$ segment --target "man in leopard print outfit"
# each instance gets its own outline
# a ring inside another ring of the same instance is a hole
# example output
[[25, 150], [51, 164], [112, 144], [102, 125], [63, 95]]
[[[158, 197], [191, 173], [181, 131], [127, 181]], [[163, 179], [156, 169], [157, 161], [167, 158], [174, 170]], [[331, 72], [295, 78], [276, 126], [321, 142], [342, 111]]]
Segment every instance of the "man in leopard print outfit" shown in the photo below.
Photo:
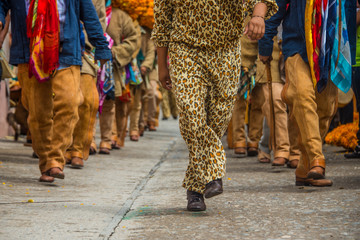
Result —
[[[265, 27], [264, 17], [268, 11], [267, 17], [272, 16], [277, 10], [277, 6], [274, 0], [246, 0], [242, 1], [226, 0], [154, 0], [154, 9], [155, 23], [153, 33], [153, 38], [158, 48], [158, 61], [159, 79], [163, 87], [169, 90], [174, 88], [178, 108], [180, 112], [179, 119], [180, 130], [189, 150], [189, 163], [183, 183], [183, 187], [187, 189], [188, 211], [202, 211], [206, 209], [204, 198], [209, 198], [222, 193], [222, 179], [225, 174], [225, 153], [221, 140], [230, 120], [233, 107], [239, 85], [240, 73], [240, 37], [243, 33], [243, 24], [246, 14], [250, 14], [252, 17], [244, 32], [250, 39], [257, 40], [263, 36]], [[167, 56], [169, 56], [169, 68], [168, 65]]]

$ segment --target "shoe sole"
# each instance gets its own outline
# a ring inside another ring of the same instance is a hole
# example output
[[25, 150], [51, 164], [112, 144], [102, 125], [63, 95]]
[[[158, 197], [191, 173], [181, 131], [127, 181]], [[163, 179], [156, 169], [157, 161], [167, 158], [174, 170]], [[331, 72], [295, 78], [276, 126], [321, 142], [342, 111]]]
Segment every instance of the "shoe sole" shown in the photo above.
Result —
[[247, 153], [248, 156], [253, 157], [258, 155], [258, 152], [253, 151], [255, 152], [253, 152], [251, 151]]
[[223, 193], [223, 191], [212, 191], [214, 192], [205, 193], [204, 196], [206, 198], [211, 198], [215, 196], [219, 195]]
[[324, 175], [316, 172], [309, 172], [307, 176], [307, 178], [316, 180], [317, 179], [323, 179], [325, 178]]
[[109, 155], [110, 153], [111, 152], [107, 152], [99, 151], [99, 154]]
[[85, 166], [81, 165], [71, 165], [70, 167], [74, 169], [81, 169]]
[[204, 209], [200, 208], [192, 208], [194, 209], [190, 208], [187, 208], [188, 211], [195, 212], [205, 211], [206, 210], [206, 206]]

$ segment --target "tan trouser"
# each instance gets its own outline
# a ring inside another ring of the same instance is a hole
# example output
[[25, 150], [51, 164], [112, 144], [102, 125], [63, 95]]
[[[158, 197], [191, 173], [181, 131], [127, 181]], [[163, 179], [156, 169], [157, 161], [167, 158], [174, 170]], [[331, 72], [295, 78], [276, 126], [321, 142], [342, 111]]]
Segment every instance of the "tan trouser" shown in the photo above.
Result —
[[247, 104], [245, 98], [244, 100], [244, 96], [240, 96], [240, 94], [237, 94], [236, 100], [234, 106], [234, 108], [232, 118], [232, 123], [233, 129], [232, 127], [233, 135], [233, 146], [234, 148], [243, 147], [247, 148], [247, 143], [245, 127], [245, 122], [246, 106]]
[[139, 85], [135, 86], [131, 84], [131, 91], [132, 95], [131, 102], [131, 109], [129, 113], [130, 119], [130, 125], [129, 129], [130, 135], [139, 135], [139, 122], [142, 104], [142, 97], [144, 92], [143, 90], [143, 86], [141, 86], [145, 84], [144, 82]]
[[300, 161], [296, 170], [296, 176], [305, 178], [310, 169], [315, 166], [320, 166], [325, 168], [324, 156], [322, 150], [322, 142], [328, 130], [328, 128], [337, 108], [337, 89], [333, 83], [329, 81], [325, 89], [320, 93], [315, 90], [311, 78], [309, 64], [305, 63], [298, 53], [286, 60], [285, 66], [286, 72], [286, 83], [283, 90], [282, 95], [283, 100], [288, 104], [290, 111], [290, 118], [295, 121], [300, 133], [300, 142], [301, 156]]
[[[273, 103], [275, 119], [275, 145], [274, 156], [275, 158], [280, 157], [284, 158], [289, 159], [289, 150], [290, 146], [289, 142], [288, 125], [288, 117], [287, 108], [286, 104], [282, 101], [281, 97], [281, 93], [283, 89], [284, 84], [280, 83], [272, 83]], [[265, 99], [262, 109], [264, 114], [267, 119], [267, 123], [270, 124], [270, 96], [268, 84], [260, 84], [264, 95]]]
[[64, 156], [66, 149], [70, 146], [75, 126], [79, 118], [78, 113], [78, 108], [82, 101], [82, 95], [80, 89], [80, 66], [73, 66], [60, 70], [47, 82], [39, 83], [34, 77], [29, 78], [28, 64], [20, 64], [18, 67], [18, 76], [22, 89], [22, 101], [25, 107], [29, 112], [28, 122], [32, 137], [32, 146], [35, 152], [39, 157], [39, 166], [41, 173], [45, 172], [52, 168], [56, 167], [63, 169], [65, 162]]
[[164, 119], [165, 118], [169, 118], [170, 116], [177, 117], [179, 113], [178, 109], [176, 105], [176, 99], [173, 91], [169, 91], [164, 89], [165, 88], [161, 88], [161, 92], [163, 96], [163, 99], [161, 105], [162, 110]]
[[100, 125], [101, 137], [100, 148], [106, 148], [111, 149], [112, 133], [113, 124], [114, 118], [116, 121], [116, 127], [118, 142], [120, 146], [123, 146], [126, 133], [128, 115], [130, 104], [130, 102], [122, 102], [117, 98], [114, 100], [105, 100], [103, 106], [102, 110], [102, 114], [100, 114]]
[[75, 128], [73, 136], [73, 142], [67, 152], [66, 157], [69, 159], [74, 157], [78, 157], [87, 160], [89, 156], [89, 151], [91, 143], [93, 138], [95, 121], [99, 105], [99, 97], [96, 85], [96, 78], [89, 74], [81, 74], [80, 84], [80, 88], [84, 97], [84, 102], [79, 108], [79, 120]]
[[299, 146], [299, 142], [300, 134], [298, 128], [296, 127], [296, 123], [293, 123], [289, 117], [288, 120], [288, 131], [290, 148], [290, 152], [289, 161], [295, 160], [299, 160], [300, 159], [301, 153]]
[[263, 122], [264, 116], [262, 112], [262, 107], [264, 103], [265, 100], [262, 92], [262, 88], [258, 85], [255, 85], [255, 86], [252, 91], [250, 98], [250, 104], [251, 102], [250, 110], [248, 128], [248, 146], [255, 147], [257, 147], [262, 135]]

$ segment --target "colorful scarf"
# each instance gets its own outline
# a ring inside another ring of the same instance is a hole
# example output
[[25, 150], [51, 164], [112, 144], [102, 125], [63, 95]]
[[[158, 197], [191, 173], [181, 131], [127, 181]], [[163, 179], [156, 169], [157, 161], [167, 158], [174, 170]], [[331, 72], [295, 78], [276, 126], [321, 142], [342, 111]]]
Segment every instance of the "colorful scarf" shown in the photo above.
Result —
[[43, 82], [49, 80], [52, 74], [55, 72], [59, 65], [60, 26], [59, 19], [59, 15], [57, 7], [57, 0], [31, 0], [26, 22], [27, 26], [27, 35], [30, 39], [30, 50], [29, 73], [30, 77], [34, 76], [39, 82]]
[[[103, 103], [107, 96], [111, 98], [112, 99], [114, 99], [114, 88], [115, 84], [113, 76], [113, 61], [111, 58], [109, 62], [108, 60], [103, 66], [102, 69], [99, 69], [97, 80], [97, 86], [99, 94], [99, 112], [101, 115]], [[111, 20], [112, 12], [112, 7], [110, 6], [106, 8], [106, 22], [107, 26], [108, 26]], [[104, 33], [105, 37], [108, 42], [108, 47], [111, 49], [114, 43], [114, 40], [106, 33]]]
[[351, 88], [351, 77], [350, 52], [346, 23], [344, 8], [344, 0], [307, 0], [305, 14], [305, 31], [306, 45], [309, 65], [313, 82], [319, 93], [326, 87], [329, 75], [336, 86], [343, 91], [346, 92]]
[[334, 45], [331, 55], [331, 78], [335, 85], [342, 91], [346, 93], [350, 90], [351, 86], [352, 73], [351, 62], [351, 58], [350, 45], [348, 36], [346, 20], [345, 13], [345, 0], [338, 0], [337, 10], [339, 18], [337, 18], [335, 34]]

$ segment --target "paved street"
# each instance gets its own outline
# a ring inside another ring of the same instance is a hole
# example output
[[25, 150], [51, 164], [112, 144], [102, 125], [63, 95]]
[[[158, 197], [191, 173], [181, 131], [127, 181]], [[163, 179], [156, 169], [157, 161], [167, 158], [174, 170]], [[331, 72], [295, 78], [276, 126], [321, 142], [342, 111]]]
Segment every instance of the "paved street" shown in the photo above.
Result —
[[110, 156], [99, 155], [91, 156], [82, 170], [65, 168], [66, 180], [57, 180], [52, 184], [39, 183], [38, 159], [31, 158], [32, 148], [22, 146], [23, 142], [14, 142], [8, 139], [0, 140], [0, 240], [31, 239], [109, 239], [113, 240], [120, 239], [360, 239], [360, 160], [347, 160], [343, 156], [342, 148], [325, 146], [327, 161], [327, 176], [334, 181], [334, 186], [329, 188], [294, 187], [294, 170], [285, 167], [275, 168], [268, 164], [259, 164], [256, 158], [237, 158], [231, 150], [227, 150], [227, 174], [224, 180], [224, 193], [217, 197], [206, 200], [207, 208], [205, 212], [195, 213], [186, 211], [186, 196], [181, 184], [187, 164], [187, 149], [179, 133], [177, 120], [161, 121], [158, 132], [146, 132], [144, 137], [137, 143], [127, 140], [125, 149], [112, 151]]

